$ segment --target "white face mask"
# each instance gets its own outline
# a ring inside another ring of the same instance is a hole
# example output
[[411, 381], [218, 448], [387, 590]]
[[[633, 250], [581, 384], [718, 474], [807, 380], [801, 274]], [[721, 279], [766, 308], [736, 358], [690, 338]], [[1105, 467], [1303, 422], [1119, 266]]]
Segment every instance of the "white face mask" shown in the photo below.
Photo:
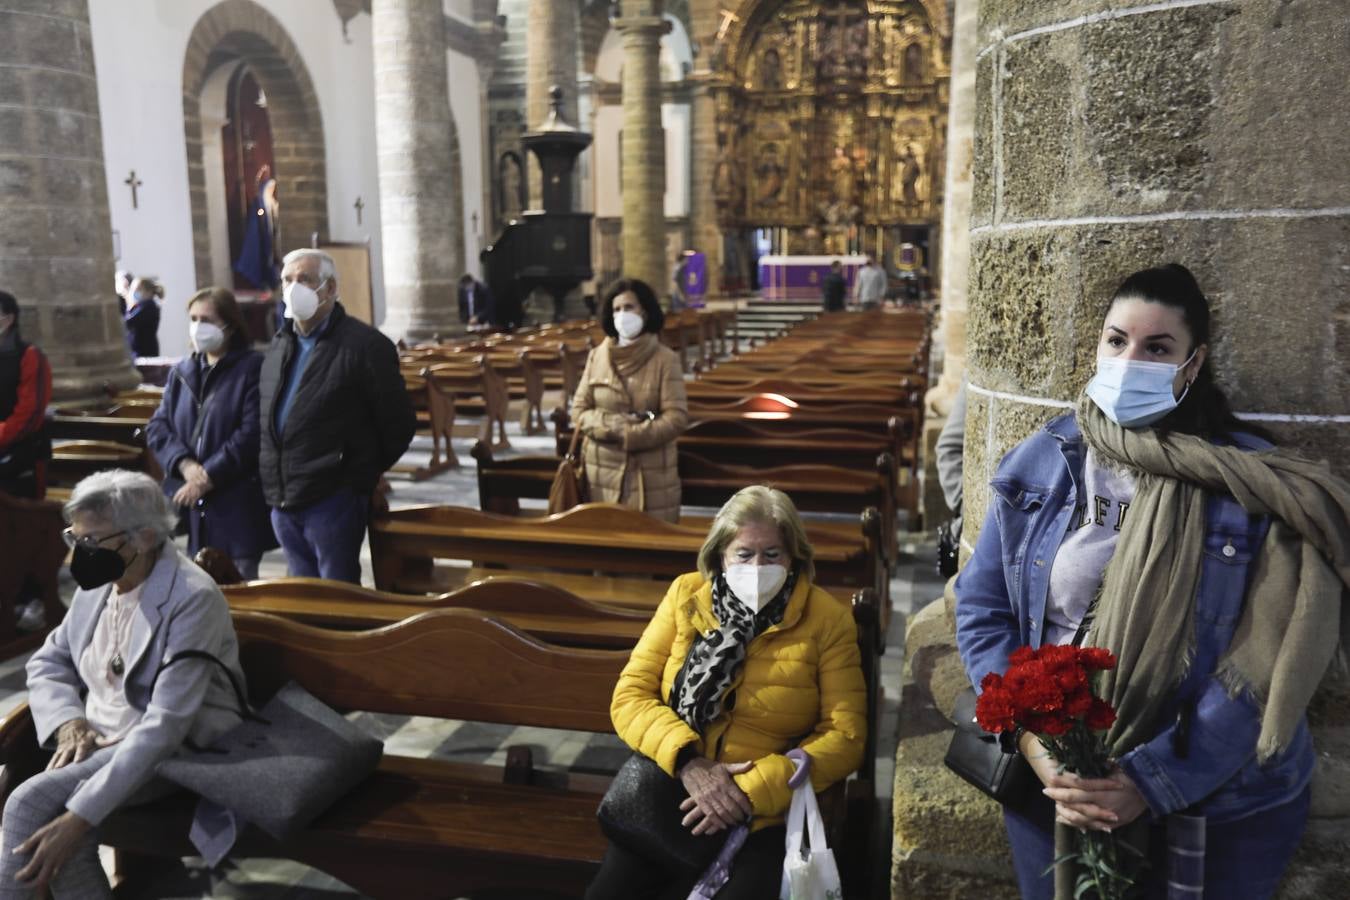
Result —
[[643, 317], [636, 313], [627, 310], [614, 313], [614, 322], [615, 328], [621, 339], [625, 341], [633, 341], [642, 333], [645, 323]]
[[751, 564], [738, 563], [725, 566], [725, 577], [734, 597], [747, 607], [757, 613], [775, 597], [787, 579], [788, 571], [784, 566], [776, 564], [758, 566]]
[[[294, 281], [284, 287], [283, 297], [285, 305], [285, 317], [294, 319], [304, 322], [312, 318], [318, 310], [321, 302], [316, 290], [298, 281]], [[318, 284], [321, 289], [326, 279]]]
[[190, 323], [189, 330], [191, 340], [196, 350], [201, 353], [213, 353], [219, 350], [224, 343], [225, 333], [219, 326], [207, 321], [195, 321]]

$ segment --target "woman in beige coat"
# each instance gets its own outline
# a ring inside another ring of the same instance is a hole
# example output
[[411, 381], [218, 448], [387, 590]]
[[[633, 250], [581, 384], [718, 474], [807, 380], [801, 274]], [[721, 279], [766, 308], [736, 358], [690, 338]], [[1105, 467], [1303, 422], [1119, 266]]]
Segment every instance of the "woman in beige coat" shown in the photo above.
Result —
[[582, 458], [591, 501], [619, 503], [668, 521], [678, 521], [681, 494], [676, 439], [689, 423], [682, 368], [676, 354], [659, 342], [664, 317], [652, 288], [638, 279], [623, 279], [607, 292], [599, 312], [599, 322], [609, 338], [591, 351], [572, 404], [572, 416], [583, 437]]

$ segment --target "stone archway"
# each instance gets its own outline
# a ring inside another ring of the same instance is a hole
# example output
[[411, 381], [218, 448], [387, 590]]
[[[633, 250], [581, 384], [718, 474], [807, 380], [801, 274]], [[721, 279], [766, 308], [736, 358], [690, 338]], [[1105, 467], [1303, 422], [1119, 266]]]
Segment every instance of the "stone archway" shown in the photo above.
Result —
[[226, 0], [208, 10], [195, 25], [188, 42], [183, 69], [183, 104], [196, 279], [199, 286], [212, 283], [212, 267], [207, 191], [201, 134], [201, 94], [208, 77], [222, 66], [242, 62], [249, 66], [267, 94], [273, 132], [278, 192], [282, 205], [278, 243], [281, 252], [310, 244], [310, 235], [318, 231], [321, 241], [327, 237], [328, 221], [325, 144], [320, 108], [314, 87], [297, 47], [278, 20], [252, 0]]

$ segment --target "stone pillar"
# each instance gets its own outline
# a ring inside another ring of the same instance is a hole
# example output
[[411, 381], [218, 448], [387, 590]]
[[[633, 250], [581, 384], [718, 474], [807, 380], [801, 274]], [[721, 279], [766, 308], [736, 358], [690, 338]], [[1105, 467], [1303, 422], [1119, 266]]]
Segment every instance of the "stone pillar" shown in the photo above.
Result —
[[694, 0], [690, 7], [693, 40], [702, 48], [695, 58], [690, 80], [694, 85], [691, 106], [691, 169], [690, 214], [691, 248], [705, 253], [707, 262], [708, 297], [716, 297], [721, 294], [722, 252], [722, 233], [717, 221], [717, 213], [713, 190], [713, 178], [718, 152], [717, 142], [716, 101], [710, 88], [712, 73], [709, 65], [720, 17], [718, 0]]
[[[548, 116], [550, 106], [549, 91], [554, 84], [563, 90], [562, 116], [569, 124], [579, 127], [577, 77], [579, 7], [577, 3], [557, 0], [530, 0], [526, 38], [526, 131], [533, 131], [542, 125]], [[528, 154], [528, 207], [534, 211], [542, 208], [540, 167], [532, 154]], [[574, 209], [575, 205], [577, 179], [574, 183]]]
[[953, 14], [944, 197], [940, 244], [940, 323], [934, 340], [941, 359], [941, 379], [927, 394], [922, 446], [925, 472], [923, 499], [924, 523], [930, 528], [950, 517], [937, 475], [934, 448], [966, 369], [966, 329], [973, 144], [976, 100], [975, 89], [976, 23], [978, 0], [956, 0]]
[[1292, 5], [1264, 0], [1211, 3], [1169, 2], [1122, 10], [1111, 0], [1053, 4], [982, 0], [979, 10], [974, 175], [970, 244], [969, 395], [965, 490], [967, 540], [973, 544], [987, 506], [989, 476], [1004, 452], [1077, 396], [1095, 368], [1096, 339], [1111, 293], [1126, 274], [1143, 267], [1177, 260], [1192, 269], [1214, 308], [1211, 360], [1236, 412], [1250, 414], [1294, 447], [1346, 471], [1350, 465], [1350, 367], [1346, 358], [1350, 278], [1350, 157], [1343, 144], [1350, 122], [1343, 86], [1350, 81], [1350, 21], [1336, 0], [1318, 0]]
[[[970, 244], [969, 370], [970, 390], [965, 449], [965, 540], [973, 545], [990, 501], [989, 478], [1003, 453], [1076, 398], [1093, 371], [1100, 325], [1112, 292], [1125, 275], [1139, 268], [1177, 260], [1193, 270], [1213, 309], [1212, 365], [1235, 410], [1274, 431], [1283, 444], [1350, 474], [1350, 342], [1350, 158], [1343, 139], [1350, 126], [1344, 86], [1350, 82], [1350, 19], [1338, 0], [1151, 3], [1127, 8], [1112, 0], [1054, 3], [981, 0]], [[1313, 742], [1322, 749], [1309, 826], [1280, 895], [1285, 898], [1321, 896], [1350, 877], [1343, 847], [1350, 825], [1344, 733], [1350, 721], [1344, 700], [1312, 710]]]
[[625, 52], [622, 83], [623, 129], [621, 150], [623, 218], [622, 250], [624, 276], [645, 280], [661, 298], [669, 293], [664, 211], [665, 173], [664, 133], [661, 120], [661, 89], [659, 67], [659, 39], [670, 27], [662, 18], [660, 0], [623, 0], [621, 6], [623, 17], [613, 24], [622, 33]]
[[444, 17], [440, 0], [374, 0], [372, 11], [377, 142], [386, 305], [383, 330], [392, 337], [418, 341], [462, 332], [455, 300], [456, 280], [463, 270], [462, 213], [461, 196], [450, 166], [458, 157], [448, 92]]
[[55, 398], [69, 404], [106, 399], [105, 386], [121, 389], [134, 387], [140, 379], [131, 365], [112, 286], [114, 264], [94, 60], [86, 3], [51, 4], [50, 0], [0, 0], [0, 288], [14, 295], [20, 303], [20, 331], [24, 339], [40, 346], [51, 360]]
[[946, 172], [941, 240], [940, 290], [941, 320], [938, 339], [943, 348], [943, 369], [940, 382], [928, 395], [929, 412], [945, 416], [966, 369], [966, 319], [970, 248], [969, 236], [976, 95], [975, 86], [976, 24], [978, 0], [956, 0], [952, 30], [951, 71], [949, 93]]

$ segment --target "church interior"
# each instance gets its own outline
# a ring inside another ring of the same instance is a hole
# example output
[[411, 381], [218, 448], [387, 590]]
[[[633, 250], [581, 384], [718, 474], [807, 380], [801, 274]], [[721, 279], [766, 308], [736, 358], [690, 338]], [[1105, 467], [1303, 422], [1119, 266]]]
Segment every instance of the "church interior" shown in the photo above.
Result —
[[[282, 838], [251, 825], [216, 866], [205, 861], [191, 806], [118, 808], [94, 833], [115, 896], [137, 898], [582, 898], [616, 840], [594, 811], [642, 748], [623, 730], [619, 690], [674, 607], [675, 579], [705, 570], [705, 552], [741, 489], [765, 483], [790, 497], [813, 552], [774, 596], [795, 597], [799, 575], [841, 611], [860, 697], [851, 768], [818, 796], [838, 883], [790, 897], [915, 899], [1028, 897], [998, 802], [948, 765], [972, 682], [956, 573], [992, 552], [1012, 580], [1044, 560], [1000, 543], [1008, 522], [1068, 500], [1044, 485], [1010, 481], [1007, 461], [1096, 394], [1101, 336], [1127, 275], [1177, 262], [1203, 290], [1208, 337], [1196, 363], [1226, 393], [1226, 415], [1321, 468], [1332, 495], [1350, 474], [1350, 13], [1337, 0], [0, 0], [0, 291], [18, 301], [0, 352], [0, 795], [18, 797], [46, 732], [32, 678], [89, 591], [72, 573], [84, 480], [115, 469], [144, 473], [182, 510], [172, 546], [219, 585], [253, 699], [292, 681], [384, 746], [377, 769]], [[397, 406], [416, 430], [362, 487], [351, 578], [298, 567], [283, 531], [300, 496], [258, 470], [292, 465], [281, 425], [317, 387], [302, 376], [347, 322], [364, 343], [312, 431], [328, 435], [370, 403], [353, 436], [330, 438], [343, 479]], [[203, 539], [213, 471], [161, 449], [179, 440], [203, 457], [201, 424], [177, 438], [176, 394], [199, 424], [210, 406], [201, 301], [209, 287], [228, 293], [230, 346], [255, 357], [250, 460], [268, 542], [247, 564]], [[1301, 783], [1310, 811], [1275, 894], [1287, 900], [1348, 895], [1350, 864], [1350, 680], [1333, 665], [1306, 707], [1316, 767]], [[9, 428], [30, 345], [50, 365], [31, 426], [47, 443], [31, 499], [6, 494]], [[771, 731], [758, 694], [732, 688], [718, 712]], [[1343, 580], [1350, 519], [1316, 545]], [[770, 758], [843, 724], [824, 708]], [[1208, 532], [1196, 558], [1232, 563], [1234, 545]], [[655, 689], [681, 695], [688, 665], [657, 670]], [[803, 792], [777, 785], [773, 828]], [[306, 293], [330, 323], [302, 327]], [[1235, 487], [1247, 514], [1279, 515]], [[1053, 896], [1126, 897], [1053, 885]], [[1350, 619], [1321, 623], [1333, 644]], [[637, 365], [668, 367], [657, 385]]]

